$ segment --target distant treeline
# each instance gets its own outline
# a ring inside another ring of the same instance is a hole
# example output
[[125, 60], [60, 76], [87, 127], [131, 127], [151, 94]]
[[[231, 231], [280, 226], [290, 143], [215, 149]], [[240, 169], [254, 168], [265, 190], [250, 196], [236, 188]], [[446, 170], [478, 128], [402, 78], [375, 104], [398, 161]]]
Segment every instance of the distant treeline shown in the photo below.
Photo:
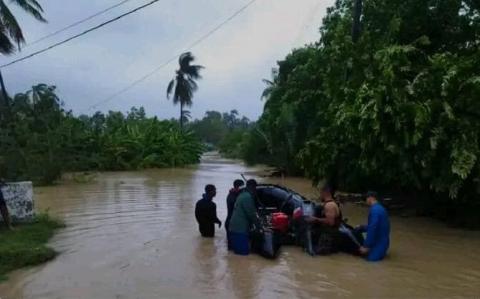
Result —
[[111, 170], [125, 170], [155, 167], [176, 167], [199, 162], [203, 147], [202, 143], [189, 131], [182, 132], [177, 121], [159, 120], [155, 117], [147, 117], [143, 108], [133, 108], [127, 113], [110, 111], [107, 115], [99, 112], [91, 116], [82, 115], [77, 117], [70, 112], [64, 110], [62, 103], [55, 93], [55, 87], [41, 84], [24, 93], [21, 93], [6, 101], [2, 97], [0, 105], [1, 110], [0, 129], [0, 176], [8, 180], [32, 180], [37, 183], [44, 184], [52, 183], [66, 171]]
[[219, 150], [222, 155], [231, 158], [243, 158], [244, 154], [245, 143], [249, 135], [250, 130], [254, 127], [254, 123], [244, 116], [240, 117], [237, 110], [233, 110], [228, 113], [222, 113], [215, 111], [207, 111], [205, 115], [202, 119], [193, 121], [186, 124], [186, 127], [192, 131], [199, 138], [206, 144], [208, 148], [215, 150]]
[[267, 163], [277, 166], [292, 174], [306, 175], [314, 180], [327, 179], [345, 190], [363, 191], [367, 188], [375, 188], [386, 194], [400, 194], [412, 200], [426, 215], [434, 215], [460, 225], [480, 227], [480, 2], [469, 0], [437, 0], [433, 1], [395, 0], [364, 1], [360, 24], [353, 32], [361, 31], [357, 42], [352, 41], [354, 0], [337, 0], [335, 6], [329, 8], [320, 31], [321, 37], [317, 43], [295, 50], [278, 63], [264, 93], [265, 105], [263, 114], [250, 134], [243, 150], [247, 161]]

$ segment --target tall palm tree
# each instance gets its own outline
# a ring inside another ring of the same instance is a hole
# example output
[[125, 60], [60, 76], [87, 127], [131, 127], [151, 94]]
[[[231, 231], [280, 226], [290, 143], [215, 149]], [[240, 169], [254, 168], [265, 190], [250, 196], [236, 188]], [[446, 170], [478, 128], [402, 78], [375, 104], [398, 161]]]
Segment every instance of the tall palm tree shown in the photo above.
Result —
[[6, 55], [14, 53], [17, 47], [20, 51], [21, 45], [25, 43], [25, 39], [21, 28], [15, 17], [9, 7], [10, 4], [14, 4], [21, 7], [26, 12], [41, 22], [46, 22], [43, 16], [43, 9], [39, 3], [35, 0], [10, 0], [8, 6], [5, 0], [0, 0], [0, 53]]
[[202, 65], [193, 65], [191, 64], [195, 59], [191, 52], [185, 52], [179, 58], [179, 68], [176, 72], [176, 76], [171, 80], [167, 88], [167, 98], [169, 98], [173, 91], [173, 104], [180, 104], [180, 116], [179, 120], [181, 129], [183, 129], [184, 115], [184, 106], [191, 107], [192, 105], [193, 93], [199, 88], [195, 80], [201, 79], [200, 70], [204, 68]]

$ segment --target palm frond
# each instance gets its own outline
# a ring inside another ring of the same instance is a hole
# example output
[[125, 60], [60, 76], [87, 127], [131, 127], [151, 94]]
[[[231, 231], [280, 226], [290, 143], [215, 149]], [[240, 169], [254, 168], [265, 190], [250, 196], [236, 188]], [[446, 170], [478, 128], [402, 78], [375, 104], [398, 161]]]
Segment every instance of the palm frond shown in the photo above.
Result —
[[[0, 1], [0, 19], [2, 30], [3, 32], [7, 33], [10, 38], [18, 45], [25, 42], [24, 36], [20, 26], [15, 17], [4, 1]], [[11, 44], [10, 40], [9, 41]]]
[[262, 82], [268, 86], [270, 86], [274, 85], [274, 82], [267, 79], [262, 79]]
[[167, 98], [168, 100], [171, 94], [175, 83], [175, 79], [172, 79], [168, 85], [167, 90]]
[[1, 31], [1, 30], [5, 28], [0, 28], [0, 53], [6, 55], [13, 54], [11, 53], [15, 52], [15, 48], [13, 44], [11, 42], [8, 36], [5, 32]]
[[193, 79], [189, 78], [188, 80], [189, 88], [194, 92], [198, 90], [198, 85]]
[[192, 65], [187, 67], [186, 74], [193, 79], [200, 79], [202, 78], [200, 74], [200, 70], [204, 69], [204, 67], [200, 65]]
[[268, 99], [272, 93], [274, 89], [274, 86], [270, 86], [266, 88], [265, 88], [263, 92], [262, 93], [261, 97], [262, 101], [264, 99], [268, 100]]
[[11, 0], [11, 1], [19, 6], [26, 12], [31, 15], [36, 19], [42, 22], [46, 22], [46, 19], [42, 16], [43, 10], [43, 9], [39, 3], [35, 0]]
[[182, 113], [182, 121], [185, 123], [189, 121], [190, 118], [191, 120], [191, 114], [189, 110], [183, 110]]

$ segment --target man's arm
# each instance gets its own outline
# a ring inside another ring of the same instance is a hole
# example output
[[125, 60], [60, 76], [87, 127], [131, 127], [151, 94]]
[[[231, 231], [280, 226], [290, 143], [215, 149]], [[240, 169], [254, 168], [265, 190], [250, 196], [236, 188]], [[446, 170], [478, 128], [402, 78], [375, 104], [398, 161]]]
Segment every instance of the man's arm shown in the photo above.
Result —
[[214, 221], [214, 223], [218, 224], [219, 226], [220, 228], [222, 224], [222, 223], [218, 217], [217, 216], [216, 209], [216, 205], [217, 204], [213, 203], [213, 214], [212, 216], [214, 217], [212, 217]]
[[257, 211], [253, 197], [252, 195], [249, 200], [244, 201], [244, 207], [247, 217], [250, 222], [251, 223], [258, 227], [259, 227], [259, 222], [257, 214]]
[[195, 217], [198, 223], [199, 221], [200, 223], [202, 216], [201, 218], [200, 212], [199, 205], [198, 201], [195, 206]]

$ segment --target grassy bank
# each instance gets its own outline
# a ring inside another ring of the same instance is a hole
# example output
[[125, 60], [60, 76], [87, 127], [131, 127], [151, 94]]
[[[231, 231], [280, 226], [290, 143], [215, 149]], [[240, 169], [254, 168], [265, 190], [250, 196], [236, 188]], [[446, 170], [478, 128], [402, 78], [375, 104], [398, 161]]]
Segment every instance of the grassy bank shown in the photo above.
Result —
[[15, 231], [6, 230], [3, 226], [0, 226], [0, 281], [7, 278], [6, 274], [13, 270], [28, 266], [32, 266], [40, 264], [54, 258], [57, 252], [45, 245], [53, 235], [55, 230], [64, 226], [63, 223], [53, 219], [46, 215], [40, 215], [33, 223], [20, 225], [15, 226]]

